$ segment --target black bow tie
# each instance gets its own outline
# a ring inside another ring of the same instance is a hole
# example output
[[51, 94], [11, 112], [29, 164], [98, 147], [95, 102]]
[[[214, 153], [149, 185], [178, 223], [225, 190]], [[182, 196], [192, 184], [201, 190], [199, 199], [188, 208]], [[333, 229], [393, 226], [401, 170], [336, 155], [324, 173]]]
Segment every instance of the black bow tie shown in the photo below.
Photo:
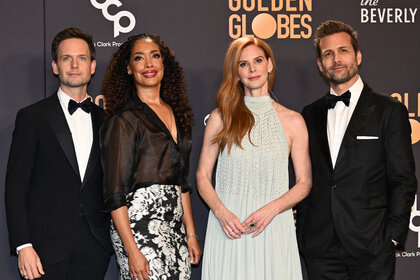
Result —
[[80, 108], [87, 113], [90, 113], [91, 111], [91, 102], [90, 98], [87, 98], [87, 99], [80, 103], [79, 103], [72, 99], [71, 98], [68, 105], [68, 109], [71, 116], [78, 108]]
[[336, 104], [338, 101], [342, 101], [346, 106], [349, 106], [351, 94], [350, 91], [346, 91], [345, 93], [339, 96], [333, 95], [332, 96], [329, 92], [326, 96], [326, 100], [328, 109], [332, 109], [335, 108]]

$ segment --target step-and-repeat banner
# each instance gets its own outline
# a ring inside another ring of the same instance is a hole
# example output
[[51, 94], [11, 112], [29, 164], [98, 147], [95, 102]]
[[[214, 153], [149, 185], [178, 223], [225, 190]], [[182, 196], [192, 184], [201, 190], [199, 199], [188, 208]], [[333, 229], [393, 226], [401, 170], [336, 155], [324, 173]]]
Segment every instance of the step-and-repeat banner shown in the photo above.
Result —
[[[101, 83], [107, 66], [113, 53], [131, 35], [142, 33], [157, 33], [172, 48], [185, 71], [189, 98], [195, 116], [190, 181], [195, 186], [195, 175], [204, 129], [203, 119], [215, 106], [215, 93], [221, 81], [224, 55], [231, 40], [246, 35], [253, 35], [265, 39], [273, 49], [278, 66], [274, 92], [281, 104], [300, 112], [304, 106], [327, 92], [328, 87], [319, 75], [312, 43], [316, 27], [328, 19], [341, 20], [351, 25], [358, 31], [363, 59], [360, 73], [364, 81], [378, 91], [396, 98], [407, 106], [413, 131], [412, 140], [416, 161], [420, 163], [420, 151], [417, 143], [420, 139], [419, 117], [420, 113], [420, 0], [219, 0], [215, 1], [195, 0], [156, 0], [152, 1], [136, 0], [51, 0], [37, 1], [24, 0], [20, 1], [1, 1], [0, 6], [0, 136], [0, 221], [0, 270], [2, 279], [18, 279], [16, 258], [9, 255], [4, 205], [4, 179], [15, 116], [18, 109], [49, 96], [56, 91], [58, 83], [51, 70], [51, 41], [58, 31], [71, 26], [79, 27], [93, 34], [97, 52], [97, 71], [87, 91], [98, 104], [102, 104]], [[412, 210], [409, 234], [406, 245], [406, 251], [397, 254], [397, 280], [417, 279], [420, 269], [420, 207], [417, 198]], [[197, 230], [203, 247], [207, 220], [208, 209], [194, 190], [192, 201]], [[117, 279], [116, 266], [112, 261], [106, 279]], [[193, 279], [200, 280], [201, 266], [193, 267]], [[419, 167], [416, 176], [420, 178]]]

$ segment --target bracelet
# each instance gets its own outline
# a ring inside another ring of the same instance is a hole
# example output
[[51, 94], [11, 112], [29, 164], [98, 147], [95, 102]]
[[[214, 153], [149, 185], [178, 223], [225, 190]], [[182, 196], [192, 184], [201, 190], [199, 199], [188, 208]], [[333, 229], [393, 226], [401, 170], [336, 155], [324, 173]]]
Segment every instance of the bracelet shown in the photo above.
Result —
[[187, 234], [187, 238], [186, 236], [187, 239], [191, 237], [196, 237], [197, 239], [198, 240], [199, 240], [198, 235], [194, 233]]

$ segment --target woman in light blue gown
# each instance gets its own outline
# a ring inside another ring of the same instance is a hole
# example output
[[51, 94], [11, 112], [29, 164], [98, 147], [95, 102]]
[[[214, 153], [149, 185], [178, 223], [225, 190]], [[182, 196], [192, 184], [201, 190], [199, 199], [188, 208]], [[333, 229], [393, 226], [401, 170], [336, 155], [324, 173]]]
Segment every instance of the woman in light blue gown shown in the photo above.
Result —
[[[249, 37], [245, 37], [232, 41], [225, 58], [223, 82], [217, 93], [217, 108], [212, 112], [207, 122], [197, 174], [197, 182], [199, 193], [210, 208], [203, 260], [202, 280], [245, 280], [278, 279], [297, 280], [302, 279], [301, 266], [297, 245], [293, 214], [291, 208], [308, 195], [311, 187], [311, 170], [308, 143], [308, 135], [305, 123], [301, 115], [273, 101], [270, 95], [273, 86], [275, 66], [273, 53], [267, 44], [260, 39]], [[289, 191], [288, 167], [290, 155], [296, 176], [296, 183]], [[212, 184], [212, 174], [217, 159], [215, 189]]]

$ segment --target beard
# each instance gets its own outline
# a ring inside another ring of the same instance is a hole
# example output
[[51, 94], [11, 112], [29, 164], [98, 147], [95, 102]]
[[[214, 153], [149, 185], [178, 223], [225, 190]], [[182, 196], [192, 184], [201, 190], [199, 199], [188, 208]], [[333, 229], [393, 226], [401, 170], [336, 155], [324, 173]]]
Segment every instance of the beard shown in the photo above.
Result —
[[[338, 64], [334, 65], [328, 69], [323, 66], [325, 65], [322, 65], [322, 70], [323, 68], [322, 74], [324, 78], [325, 79], [330, 83], [337, 85], [343, 84], [347, 82], [352, 79], [352, 78], [358, 74], [358, 68], [359, 68], [356, 61], [355, 61], [349, 65]], [[339, 66], [344, 67], [346, 68], [339, 72], [341, 73], [334, 72], [333, 68]]]

